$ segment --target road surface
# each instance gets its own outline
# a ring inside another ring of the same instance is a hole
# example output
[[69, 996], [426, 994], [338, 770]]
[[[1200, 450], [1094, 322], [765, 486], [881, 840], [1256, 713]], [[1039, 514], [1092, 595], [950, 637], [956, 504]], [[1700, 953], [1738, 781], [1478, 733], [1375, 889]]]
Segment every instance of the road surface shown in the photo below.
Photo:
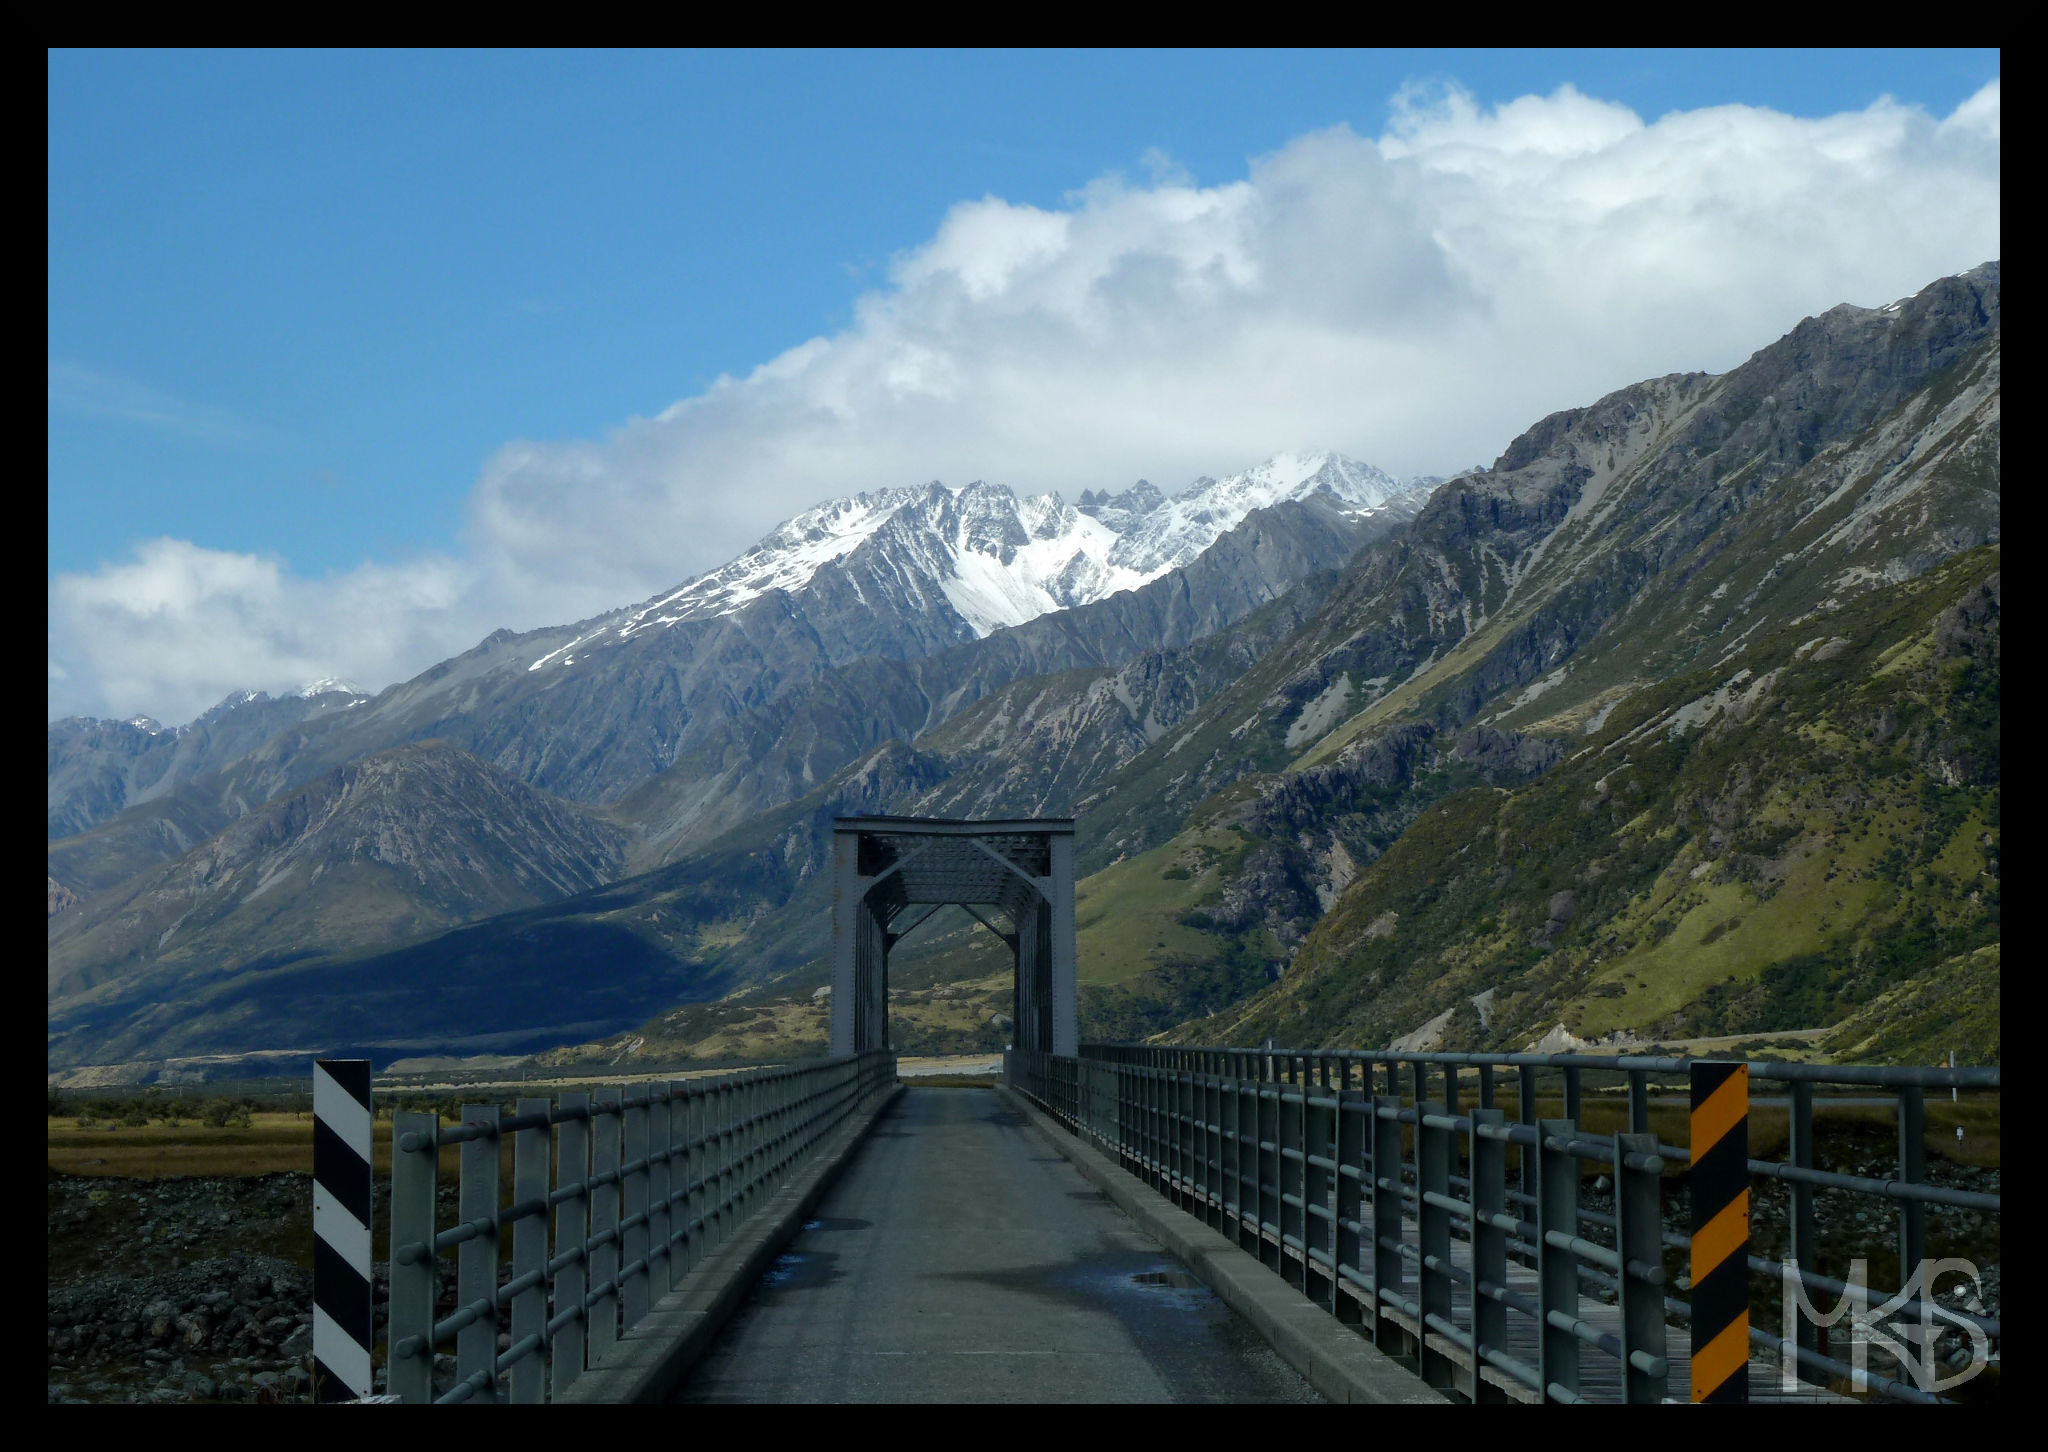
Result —
[[1043, 1142], [1018, 1112], [987, 1088], [907, 1088], [771, 1272], [674, 1396], [680, 1402], [1313, 1402], [1319, 1398], [1263, 1341]]

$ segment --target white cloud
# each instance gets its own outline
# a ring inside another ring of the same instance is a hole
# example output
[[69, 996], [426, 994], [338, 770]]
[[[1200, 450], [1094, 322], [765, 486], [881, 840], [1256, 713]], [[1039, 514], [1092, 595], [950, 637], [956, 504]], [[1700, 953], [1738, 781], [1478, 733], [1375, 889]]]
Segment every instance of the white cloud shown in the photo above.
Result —
[[886, 284], [857, 300], [852, 324], [593, 442], [511, 442], [486, 464], [470, 498], [465, 555], [302, 582], [274, 563], [159, 540], [133, 561], [53, 585], [52, 710], [152, 711], [174, 720], [238, 685], [289, 686], [301, 674], [344, 674], [381, 685], [467, 646], [492, 628], [561, 622], [648, 595], [729, 558], [792, 512], [832, 495], [923, 480], [988, 478], [1026, 492], [1124, 486], [1142, 474], [1171, 489], [1297, 444], [1337, 448], [1398, 472], [1438, 472], [1492, 456], [1536, 418], [1650, 375], [1731, 367], [1800, 320], [1842, 301], [1878, 305], [1999, 254], [1999, 98], [1995, 81], [1943, 120], [1883, 98], [1865, 110], [1815, 120], [1733, 105], [1643, 118], [1568, 87], [1487, 109], [1454, 87], [1404, 89], [1377, 140], [1340, 127], [1299, 137], [1234, 181], [1202, 188], [1156, 154], [1140, 159], [1148, 179], [1098, 178], [1051, 211], [988, 197], [958, 204], [928, 241], [896, 259]]
[[205, 548], [167, 537], [140, 545], [130, 559], [53, 581], [50, 593], [51, 715], [66, 714], [72, 701], [103, 715], [145, 714], [171, 722], [187, 720], [234, 690], [252, 685], [278, 692], [327, 676], [388, 682], [397, 662], [430, 662], [449, 652], [449, 625], [460, 625], [476, 583], [471, 568], [446, 559], [423, 559], [396, 566], [369, 564], [330, 579], [297, 579], [276, 559]]

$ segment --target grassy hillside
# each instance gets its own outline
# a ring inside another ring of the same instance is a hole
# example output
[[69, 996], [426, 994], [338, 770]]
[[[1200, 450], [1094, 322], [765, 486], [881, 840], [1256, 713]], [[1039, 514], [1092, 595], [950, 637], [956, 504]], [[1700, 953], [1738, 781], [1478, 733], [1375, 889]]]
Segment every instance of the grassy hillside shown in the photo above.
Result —
[[1520, 1047], [1558, 1025], [1581, 1039], [1729, 1034], [1855, 1022], [1858, 1056], [1913, 1057], [1960, 1034], [1975, 1059], [1996, 1058], [1996, 1017], [1984, 997], [1995, 986], [1999, 919], [1998, 547], [1974, 549], [1929, 574], [1838, 607], [1746, 647], [1725, 665], [1634, 692], [1567, 761], [1526, 788], [1466, 790], [1424, 813], [1389, 851], [1361, 874], [1313, 931], [1286, 977], [1234, 1012], [1187, 1026], [1186, 1039], [1379, 1045], [1426, 1027], [1443, 1047]]

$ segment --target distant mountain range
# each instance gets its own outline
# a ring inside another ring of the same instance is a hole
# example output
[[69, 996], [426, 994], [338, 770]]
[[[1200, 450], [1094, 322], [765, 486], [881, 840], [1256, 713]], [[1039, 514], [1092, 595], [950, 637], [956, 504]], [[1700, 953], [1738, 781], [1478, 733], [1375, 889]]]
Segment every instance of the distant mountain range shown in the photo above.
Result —
[[185, 782], [216, 771], [261, 746], [282, 730], [361, 703], [368, 696], [345, 681], [323, 680], [281, 699], [251, 689], [235, 693], [188, 725], [169, 729], [145, 715], [122, 721], [70, 717], [49, 725], [49, 838], [53, 841], [87, 829], [129, 807], [158, 799]]
[[[1166, 501], [1148, 483], [1078, 508], [977, 483], [956, 491], [937, 484], [837, 502], [797, 517], [736, 562], [644, 604], [572, 626], [518, 635], [507, 632], [373, 699], [339, 688], [282, 698], [239, 692], [188, 727], [68, 719], [50, 727], [52, 988], [67, 1012], [86, 978], [102, 984], [117, 960], [125, 988], [98, 993], [143, 1005], [164, 986], [144, 966], [221, 981], [289, 961], [328, 961], [510, 906], [503, 884], [470, 877], [467, 911], [435, 890], [424, 862], [408, 860], [373, 889], [346, 876], [296, 884], [285, 896], [309, 899], [300, 917], [238, 907], [254, 878], [215, 889], [206, 912], [137, 915], [133, 901], [162, 899], [161, 877], [247, 836], [244, 820], [281, 821], [273, 807], [321, 791], [354, 811], [349, 769], [396, 747], [432, 743], [444, 765], [460, 757], [471, 784], [510, 781], [590, 826], [583, 863], [558, 862], [560, 894], [673, 858], [725, 831], [734, 819], [794, 798], [884, 740], [906, 740], [1021, 676], [1108, 663], [1215, 632], [1414, 515], [1434, 480], [1399, 484], [1377, 470], [1326, 454], [1288, 456]], [[459, 794], [442, 790], [417, 804], [428, 837]], [[365, 899], [344, 909], [325, 901], [334, 894]], [[380, 853], [359, 833], [349, 851]]]
[[1197, 558], [1256, 509], [1315, 498], [1354, 518], [1369, 517], [1439, 481], [1399, 482], [1383, 472], [1333, 454], [1284, 455], [1220, 481], [1205, 477], [1171, 500], [1143, 480], [1121, 495], [1083, 493], [1078, 507], [1051, 493], [1020, 500], [1007, 488], [978, 481], [955, 490], [937, 482], [832, 501], [790, 519], [742, 557], [641, 605], [590, 622], [574, 639], [534, 660], [529, 670], [565, 670], [639, 634], [708, 618], [731, 616], [771, 590], [828, 597], [849, 590], [862, 604], [914, 612], [955, 639], [978, 638], [1047, 614], [1138, 588]]
[[[1239, 558], [1235, 594], [1256, 604], [1292, 584], [1298, 569], [1337, 563], [1325, 550], [1412, 517], [1436, 479], [1397, 482], [1379, 470], [1330, 454], [1284, 455], [1226, 480], [1203, 479], [1172, 500], [1147, 483], [1073, 507], [1051, 494], [1020, 501], [1009, 490], [979, 482], [956, 490], [936, 483], [833, 501], [791, 519], [739, 559], [642, 604], [570, 626], [494, 635], [473, 650], [371, 699], [346, 682], [322, 681], [289, 698], [239, 691], [190, 725], [169, 731], [146, 717], [124, 722], [72, 718], [50, 725], [49, 839], [67, 838], [263, 752], [264, 760], [213, 791], [227, 817], [367, 751], [432, 736], [454, 741], [531, 784], [581, 802], [610, 802], [674, 764], [721, 727], [835, 670], [871, 661], [916, 661], [1053, 613], [1139, 591], [1196, 562], [1255, 513], [1291, 505], [1306, 527], [1265, 518], [1261, 559]], [[1215, 627], [1242, 607], [1198, 588], [1174, 618], [1132, 627], [1147, 646]], [[1320, 534], [1296, 560], [1281, 534]], [[1165, 603], [1175, 592], [1153, 590], [1144, 598]], [[1227, 597], [1234, 582], [1205, 581]]]
[[[369, 700], [346, 692], [225, 704], [180, 733], [99, 721], [51, 725], [51, 1069], [292, 1048], [402, 1052], [565, 1045], [587, 1058], [693, 1053], [693, 1001], [810, 1001], [829, 936], [829, 821], [836, 811], [1080, 816], [1085, 1034], [1482, 1046], [1827, 1027], [1868, 1053], [1908, 1053], [1935, 1026], [1996, 1045], [1996, 1008], [1938, 986], [1997, 980], [1998, 265], [1994, 262], [1883, 309], [1834, 308], [1725, 374], [1657, 378], [1534, 424], [1490, 468], [1408, 485], [1336, 455], [1292, 455], [1168, 499], [1148, 484], [1076, 501], [934, 485], [842, 499], [796, 517], [736, 561], [627, 611], [483, 644]], [[939, 972], [959, 942], [942, 933], [900, 961], [906, 983]]]

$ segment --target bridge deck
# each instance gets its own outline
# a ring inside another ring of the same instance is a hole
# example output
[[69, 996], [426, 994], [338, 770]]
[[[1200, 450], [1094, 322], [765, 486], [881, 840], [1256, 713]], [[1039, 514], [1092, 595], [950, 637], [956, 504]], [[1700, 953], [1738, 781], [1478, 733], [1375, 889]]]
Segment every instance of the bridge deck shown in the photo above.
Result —
[[1316, 1401], [1316, 1394], [1259, 1337], [1035, 1136], [1019, 1113], [985, 1090], [909, 1087], [880, 1124], [780, 1262], [677, 1393], [677, 1400], [732, 1402], [1247, 1402]]

